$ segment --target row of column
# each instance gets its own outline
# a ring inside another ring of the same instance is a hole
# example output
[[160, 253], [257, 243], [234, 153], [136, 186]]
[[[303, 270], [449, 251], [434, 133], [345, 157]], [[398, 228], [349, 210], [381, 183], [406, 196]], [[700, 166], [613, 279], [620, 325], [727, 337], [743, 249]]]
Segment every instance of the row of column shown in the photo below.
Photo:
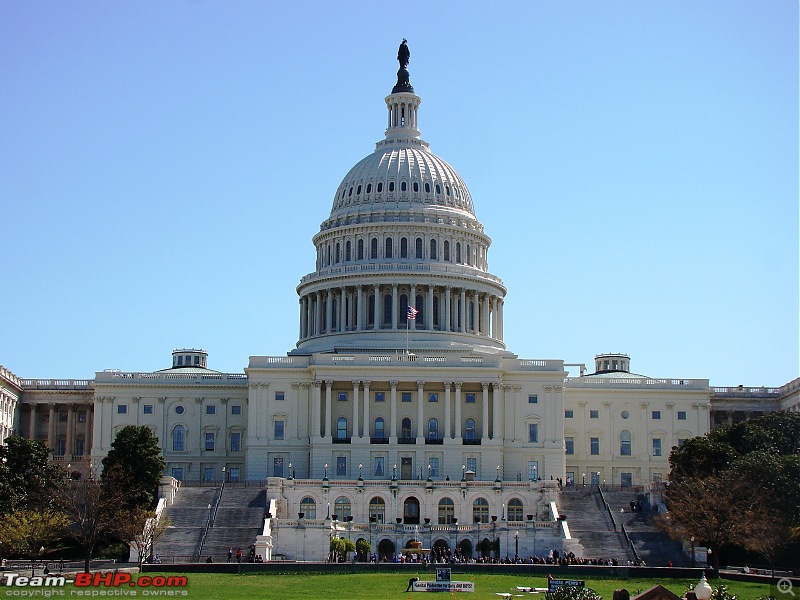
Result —
[[13, 433], [13, 419], [17, 403], [16, 399], [2, 392], [2, 388], [0, 388], [0, 443], [4, 443], [4, 440]]
[[[83, 432], [78, 431], [76, 423], [76, 414], [79, 408], [75, 405], [66, 405], [67, 412], [66, 431], [62, 432], [65, 436], [65, 456], [72, 460], [78, 460], [83, 457], [88, 457], [90, 453], [92, 419], [88, 407], [79, 407], [86, 412]], [[48, 407], [48, 427], [47, 442], [52, 452], [58, 455], [57, 436], [61, 434], [58, 430], [58, 408], [63, 408], [65, 405], [50, 403]], [[28, 431], [28, 439], [37, 439], [38, 417], [38, 403], [30, 404]], [[77, 455], [76, 438], [82, 433], [84, 438], [83, 454]]]
[[[342, 333], [350, 331], [395, 330], [401, 328], [406, 316], [407, 306], [400, 306], [400, 284], [376, 285], [370, 286], [344, 286], [313, 292], [300, 297], [300, 339], [334, 333]], [[503, 297], [462, 288], [410, 284], [406, 303], [416, 308], [421, 314], [410, 324], [413, 329], [468, 333], [490, 337], [499, 340], [503, 340]], [[391, 296], [391, 315], [385, 314], [383, 299]], [[373, 309], [373, 320], [369, 323], [369, 308], [371, 302]], [[418, 291], [422, 297], [422, 305], [417, 302]], [[432, 309], [438, 301], [438, 316]]]
[[[503, 388], [498, 382], [482, 382], [482, 415], [481, 440], [503, 439]], [[312, 402], [312, 437], [317, 440], [333, 437], [333, 424], [332, 409], [334, 380], [315, 380]], [[444, 388], [444, 439], [463, 439], [462, 427], [462, 382], [443, 382], [435, 384]], [[371, 423], [370, 414], [370, 381], [360, 381], [356, 380], [352, 382], [353, 402], [352, 425], [352, 438], [369, 439]], [[423, 443], [425, 435], [425, 388], [427, 381], [416, 381], [416, 427], [418, 443]], [[389, 443], [396, 443], [399, 424], [397, 417], [397, 403], [398, 381], [390, 381], [389, 418], [386, 429], [389, 433]], [[493, 408], [491, 417], [492, 433], [490, 438], [489, 391], [490, 386], [492, 390]], [[323, 384], [325, 388], [324, 409], [324, 422], [321, 417], [323, 408], [322, 391]], [[450, 422], [454, 404], [455, 409], [454, 422]]]

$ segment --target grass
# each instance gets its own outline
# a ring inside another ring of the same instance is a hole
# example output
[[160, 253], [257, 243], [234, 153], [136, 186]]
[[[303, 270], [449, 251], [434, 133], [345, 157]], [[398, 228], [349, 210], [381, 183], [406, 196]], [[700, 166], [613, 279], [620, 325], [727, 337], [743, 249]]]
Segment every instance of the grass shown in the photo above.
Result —
[[[407, 600], [413, 596], [405, 591], [411, 574], [385, 573], [363, 574], [252, 574], [236, 575], [204, 573], [186, 575], [188, 584], [186, 597], [192, 600], [231, 598], [238, 600], [257, 598], [261, 600], [340, 600], [378, 599], [383, 600]], [[454, 574], [454, 580], [474, 581], [475, 593], [453, 594], [443, 593], [438, 597], [447, 597], [451, 600], [498, 600], [497, 592], [511, 592], [519, 595], [516, 586], [546, 587], [546, 577], [522, 577], [515, 575]], [[695, 585], [697, 580], [672, 579], [663, 581], [648, 579], [631, 579], [627, 580], [592, 578], [586, 580], [586, 585], [608, 600], [612, 598], [614, 589], [625, 588], [633, 595], [660, 583], [678, 595], [683, 596], [688, 584]], [[723, 583], [741, 600], [754, 600], [769, 593], [769, 586], [765, 584], [719, 580], [711, 581], [713, 588]], [[421, 580], [434, 579], [429, 573], [420, 572]], [[545, 599], [543, 594], [535, 595], [523, 594], [523, 597]], [[142, 595], [143, 589], [139, 587], [137, 595]], [[157, 592], [151, 588], [148, 593]]]

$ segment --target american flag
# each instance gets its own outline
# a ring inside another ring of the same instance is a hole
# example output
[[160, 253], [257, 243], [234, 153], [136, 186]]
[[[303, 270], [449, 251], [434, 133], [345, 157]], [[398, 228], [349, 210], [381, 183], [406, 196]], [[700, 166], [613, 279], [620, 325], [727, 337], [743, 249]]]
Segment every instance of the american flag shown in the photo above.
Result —
[[407, 315], [407, 320], [414, 319], [418, 313], [418, 310], [411, 306], [408, 306]]

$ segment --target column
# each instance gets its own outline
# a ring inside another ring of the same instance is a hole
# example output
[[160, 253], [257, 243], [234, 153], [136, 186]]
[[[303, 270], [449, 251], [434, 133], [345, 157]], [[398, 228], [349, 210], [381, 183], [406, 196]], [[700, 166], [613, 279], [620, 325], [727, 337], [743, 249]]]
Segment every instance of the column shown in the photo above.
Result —
[[461, 396], [462, 382], [455, 382], [455, 439], [462, 439], [462, 417]]
[[314, 311], [315, 317], [315, 335], [320, 335], [322, 328], [322, 315], [321, 311], [322, 301], [322, 295], [321, 291], [316, 291], [316, 299]]
[[424, 381], [417, 381], [417, 437], [421, 439], [418, 443], [424, 444], [424, 439], [426, 435], [425, 431], [423, 414], [424, 402]]
[[370, 381], [363, 381], [364, 391], [364, 405], [362, 429], [362, 437], [371, 438], [370, 402]]
[[466, 306], [466, 290], [462, 287], [460, 295], [460, 314], [459, 331], [463, 333], [467, 331]]
[[377, 330], [381, 328], [382, 320], [382, 303], [380, 298], [379, 289], [379, 285], [373, 285], [374, 295], [374, 318], [373, 329]]
[[493, 383], [493, 416], [492, 439], [499, 440], [503, 440], [503, 429], [504, 415], [502, 409], [505, 401], [504, 398], [504, 388], [498, 383]]
[[362, 437], [359, 434], [358, 407], [359, 409], [359, 393], [360, 381], [354, 380], [352, 381], [353, 387], [353, 408], [352, 431], [352, 438]]
[[398, 381], [390, 381], [390, 413], [389, 436], [389, 441], [390, 445], [397, 443], [397, 407], [396, 403], [397, 389]]
[[312, 402], [312, 428], [311, 435], [312, 439], [318, 439], [322, 437], [321, 424], [321, 391], [322, 381], [318, 380], [313, 381], [314, 388]]
[[434, 305], [434, 286], [429, 284], [428, 289], [428, 296], [427, 309], [425, 313], [425, 329], [429, 331], [433, 330], [433, 319], [434, 315], [433, 311]]
[[479, 295], [476, 290], [473, 295], [473, 329], [472, 333], [479, 334], [480, 325], [479, 316]]
[[498, 317], [499, 325], [499, 334], [498, 339], [502, 340], [504, 336], [503, 325], [504, 327], [503, 321], [503, 317], [504, 299], [500, 298], [498, 300], [498, 307], [499, 313]]
[[55, 424], [55, 409], [56, 405], [52, 403], [49, 404], [48, 431], [48, 444], [50, 451], [51, 455], [55, 454], [56, 446], [55, 441], [56, 443]]
[[391, 329], [396, 330], [398, 321], [398, 284], [392, 284], [392, 308], [391, 313], [392, 325]]
[[304, 298], [300, 297], [298, 301], [299, 303], [299, 330], [298, 335], [301, 340], [305, 338], [304, 331]]
[[493, 338], [497, 339], [497, 299], [494, 295], [491, 298], [491, 330], [490, 334]]
[[[417, 309], [416, 302], [416, 284], [411, 284], [409, 301], [409, 305]], [[415, 319], [414, 324], [414, 329], [418, 328], [417, 327], [417, 322]], [[412, 323], [408, 323], [409, 328]]]
[[[67, 416], [66, 445], [66, 454], [72, 455], [75, 451], [75, 435], [73, 429], [73, 422], [75, 409], [75, 405], [68, 405]], [[137, 419], [138, 417], [138, 409], [137, 411]]]
[[325, 436], [329, 441], [332, 437], [332, 388], [333, 380], [325, 380], [326, 390], [325, 422]]
[[451, 318], [451, 287], [446, 285], [445, 290], [445, 306], [444, 313], [445, 317], [442, 324], [441, 330], [447, 332], [451, 330], [450, 322]]
[[363, 315], [364, 311], [363, 292], [363, 286], [359, 285], [357, 286], [356, 307], [356, 325], [357, 331], [363, 331], [364, 327]]
[[347, 328], [347, 298], [346, 287], [342, 285], [340, 292], [340, 315], [339, 332], [345, 332]]
[[[490, 382], [481, 382], [482, 390], [482, 419], [483, 423], [481, 439], [484, 444], [489, 438], [489, 391], [488, 393]], [[495, 405], [497, 404], [495, 396]]]
[[324, 329], [326, 334], [330, 334], [333, 330], [332, 323], [332, 319], [333, 297], [332, 290], [328, 289], [326, 294], [325, 311], [325, 327]]
[[481, 334], [488, 337], [491, 333], [490, 328], [489, 318], [490, 314], [489, 307], [490, 298], [489, 294], [484, 294], [483, 298], [482, 313], [482, 323]]
[[452, 439], [451, 412], [451, 392], [452, 382], [444, 382], [445, 398], [445, 411], [444, 437], [447, 439]]

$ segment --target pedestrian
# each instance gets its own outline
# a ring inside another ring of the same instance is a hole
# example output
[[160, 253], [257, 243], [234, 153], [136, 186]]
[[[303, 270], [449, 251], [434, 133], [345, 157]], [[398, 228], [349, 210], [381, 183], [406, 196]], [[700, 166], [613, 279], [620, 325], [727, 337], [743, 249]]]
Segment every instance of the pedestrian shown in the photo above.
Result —
[[241, 563], [242, 557], [242, 551], [240, 547], [239, 549], [237, 549], [236, 555], [237, 563]]
[[232, 562], [233, 556], [233, 551], [232, 547], [229, 547], [227, 558], [227, 562], [230, 563]]

